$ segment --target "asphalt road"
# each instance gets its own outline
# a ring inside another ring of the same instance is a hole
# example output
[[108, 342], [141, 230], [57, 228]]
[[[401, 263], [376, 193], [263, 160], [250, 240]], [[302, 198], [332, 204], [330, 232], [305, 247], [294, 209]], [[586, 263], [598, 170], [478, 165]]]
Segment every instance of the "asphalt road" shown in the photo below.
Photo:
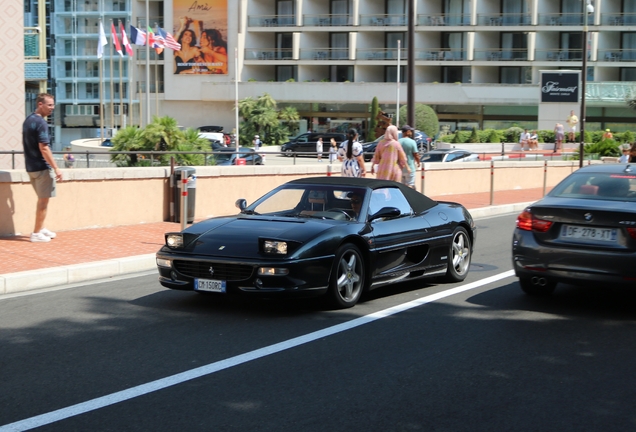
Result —
[[610, 287], [577, 288], [559, 285], [553, 298], [539, 299], [524, 296], [510, 272], [510, 241], [515, 215], [479, 220], [478, 242], [471, 272], [465, 283], [444, 285], [406, 282], [375, 291], [353, 309], [338, 311], [323, 310], [315, 301], [241, 301], [167, 290], [159, 286], [155, 274], [0, 299], [0, 431], [38, 427], [45, 431], [540, 431], [627, 431], [635, 428], [633, 370], [636, 293]]

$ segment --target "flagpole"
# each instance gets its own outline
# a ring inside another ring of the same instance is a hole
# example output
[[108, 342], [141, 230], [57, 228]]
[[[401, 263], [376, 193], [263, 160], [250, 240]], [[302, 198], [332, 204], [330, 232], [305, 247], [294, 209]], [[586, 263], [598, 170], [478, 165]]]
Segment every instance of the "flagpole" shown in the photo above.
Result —
[[[128, 107], [128, 112], [130, 120], [130, 125], [133, 126], [134, 124], [134, 115], [133, 100], [133, 96], [135, 93], [135, 88], [133, 76], [134, 76], [134, 68], [135, 64], [133, 55], [130, 55], [128, 59], [129, 82], [128, 89], [129, 102]], [[132, 49], [132, 43], [131, 45], [131, 51]]]
[[238, 83], [239, 79], [238, 64], [238, 49], [239, 48], [235, 47], [235, 125], [236, 123], [235, 130], [236, 130], [235, 143], [236, 151], [239, 152], [239, 102]]
[[[155, 106], [156, 116], [159, 117], [158, 90], [158, 68], [159, 60], [158, 56], [160, 55], [156, 48], [155, 53], [156, 53], [155, 62]], [[159, 28], [158, 24], [159, 23], [155, 22], [155, 29]], [[157, 30], [157, 34], [159, 34], [158, 30]]]
[[[149, 93], [150, 73], [150, 60], [149, 62], [150, 52], [149, 35], [147, 35], [146, 44], [146, 125], [150, 124], [150, 97]], [[145, 23], [148, 27], [149, 19], [149, 0], [145, 0]]]
[[[119, 60], [119, 100], [120, 122], [119, 126], [121, 130], [124, 125], [124, 118], [123, 101], [124, 97], [123, 88], [123, 54], [121, 54]], [[120, 22], [118, 19], [118, 29]], [[124, 48], [126, 47], [122, 47], [122, 53]], [[123, 36], [122, 39], [123, 41]]]
[[[104, 142], [104, 116], [103, 93], [103, 61], [102, 56], [98, 58], [99, 80], [100, 108], [100, 145]], [[101, 42], [101, 33], [103, 29], [103, 25], [101, 19], [99, 19], [100, 30], [100, 34], [98, 37], [98, 56]]]
[[[110, 54], [110, 103], [111, 131], [115, 128], [114, 104], [114, 94], [113, 71], [113, 49], [114, 41], [113, 36], [111, 33]], [[111, 29], [113, 24], [113, 20], [111, 18]]]

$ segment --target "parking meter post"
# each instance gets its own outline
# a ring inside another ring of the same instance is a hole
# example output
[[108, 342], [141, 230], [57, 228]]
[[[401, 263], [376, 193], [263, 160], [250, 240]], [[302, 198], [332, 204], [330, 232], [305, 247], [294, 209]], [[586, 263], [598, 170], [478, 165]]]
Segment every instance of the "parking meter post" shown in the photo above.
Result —
[[424, 194], [425, 194], [425, 166], [426, 166], [423, 162], [421, 165], [422, 169], [421, 170], [421, 193]]
[[547, 172], [548, 164], [546, 159], [544, 162], [544, 167], [543, 186], [543, 196], [547, 195], [546, 194], [547, 180]]
[[494, 202], [494, 161], [491, 160], [491, 164], [490, 169], [491, 173], [490, 190], [490, 205], [492, 206]]
[[180, 218], [181, 224], [181, 230], [185, 230], [187, 226], [187, 207], [188, 195], [187, 188], [188, 178], [184, 175], [181, 179], [181, 214]]
[[332, 167], [330, 163], [327, 167], [327, 176], [331, 176], [332, 174]]

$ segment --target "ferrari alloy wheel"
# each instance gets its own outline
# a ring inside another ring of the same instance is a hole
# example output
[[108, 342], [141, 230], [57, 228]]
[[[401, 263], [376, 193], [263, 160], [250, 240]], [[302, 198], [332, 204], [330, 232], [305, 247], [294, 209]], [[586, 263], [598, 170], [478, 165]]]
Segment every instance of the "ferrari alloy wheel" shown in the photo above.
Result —
[[447, 282], [459, 282], [465, 279], [469, 270], [471, 259], [471, 241], [466, 230], [462, 226], [455, 229], [452, 237], [452, 241], [449, 248], [447, 272], [445, 278]]
[[353, 307], [358, 302], [363, 290], [365, 279], [363, 258], [358, 248], [351, 244], [345, 244], [339, 248], [336, 254], [331, 276], [328, 294], [333, 305], [341, 309]]
[[521, 288], [526, 294], [534, 296], [547, 296], [551, 294], [555, 290], [556, 286], [556, 282], [553, 281], [542, 276], [533, 276], [531, 277], [519, 277], [519, 283]]

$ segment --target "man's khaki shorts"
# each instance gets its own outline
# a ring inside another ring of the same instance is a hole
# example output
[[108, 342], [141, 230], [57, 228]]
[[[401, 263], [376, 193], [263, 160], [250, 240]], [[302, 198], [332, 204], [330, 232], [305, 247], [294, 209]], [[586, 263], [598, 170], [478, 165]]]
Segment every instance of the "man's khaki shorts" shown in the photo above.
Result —
[[39, 199], [40, 198], [51, 198], [56, 196], [56, 185], [55, 172], [51, 168], [46, 170], [33, 172], [29, 172], [30, 181]]

